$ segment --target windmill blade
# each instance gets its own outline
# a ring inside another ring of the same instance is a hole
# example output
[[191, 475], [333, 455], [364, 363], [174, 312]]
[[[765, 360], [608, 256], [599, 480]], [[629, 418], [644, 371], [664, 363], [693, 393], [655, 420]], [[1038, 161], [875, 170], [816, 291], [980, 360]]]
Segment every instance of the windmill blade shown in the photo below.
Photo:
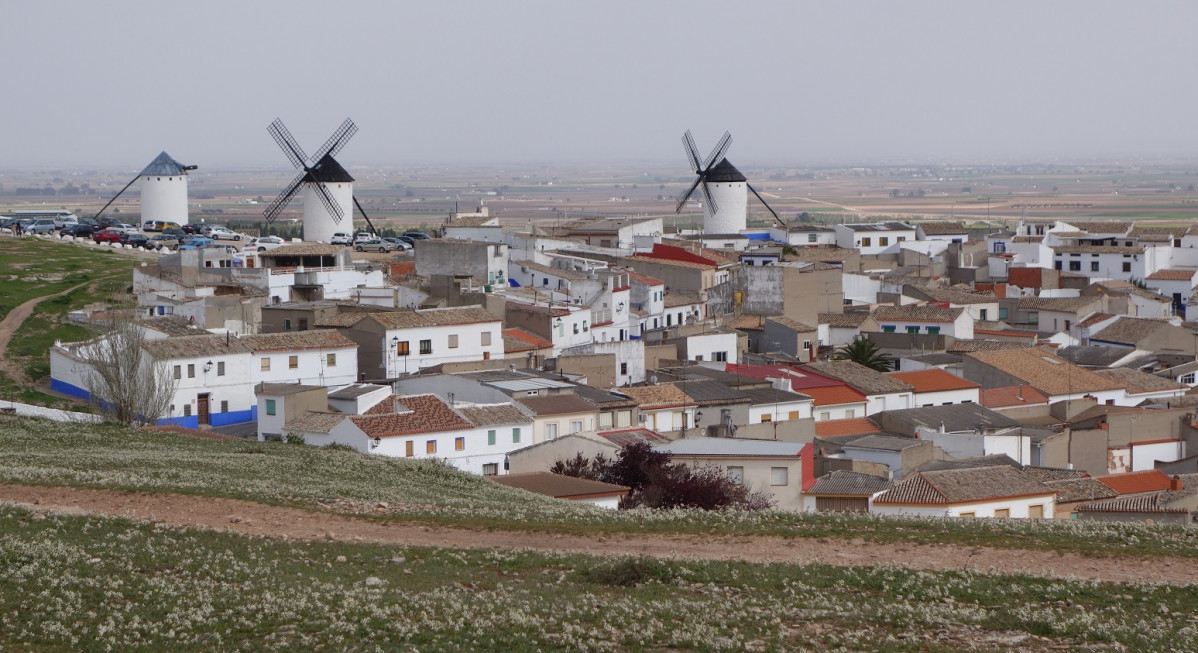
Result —
[[689, 189], [683, 196], [676, 208], [676, 213], [680, 213], [683, 208], [689, 199], [703, 179], [703, 177], [699, 176]]
[[377, 236], [379, 232], [372, 223], [364, 209], [358, 200], [356, 196], [352, 196], [353, 203], [362, 215], [370, 229], [370, 232]]
[[693, 172], [697, 174], [701, 171], [699, 158], [697, 149], [692, 136], [690, 130], [686, 130], [682, 138], [683, 147], [689, 163]]
[[307, 172], [300, 172], [297, 176], [277, 198], [264, 210], [263, 215], [269, 225], [278, 217], [277, 216], [295, 195], [307, 176]]
[[330, 194], [328, 190], [323, 183], [313, 182], [314, 187], [317, 195], [326, 208], [336, 224], [339, 224], [344, 216], [342, 209]]
[[102, 209], [93, 216], [93, 219], [98, 219], [102, 213], [134, 183], [140, 178], [140, 175], [136, 176], [128, 183], [102, 207]]
[[714, 198], [710, 192], [705, 176], [702, 180], [702, 192], [710, 208], [710, 213], [713, 215], [718, 212], [718, 205]]
[[296, 168], [304, 168], [307, 157], [298, 143], [290, 133], [280, 119], [276, 118], [268, 127], [268, 132], [292, 162]]
[[336, 156], [358, 129], [351, 119], [347, 118], [338, 129], [316, 152], [313, 157], [312, 162], [314, 164], [322, 159], [327, 155], [332, 156]]
[[730, 132], [725, 133], [704, 163], [703, 171], [709, 170], [713, 164], [718, 163], [724, 156], [730, 146], [732, 139]]
[[764, 199], [756, 189], [746, 182], [746, 185], [761, 202], [771, 213], [775, 219], [783, 228], [787, 227], [786, 222], [782, 219], [780, 217]]

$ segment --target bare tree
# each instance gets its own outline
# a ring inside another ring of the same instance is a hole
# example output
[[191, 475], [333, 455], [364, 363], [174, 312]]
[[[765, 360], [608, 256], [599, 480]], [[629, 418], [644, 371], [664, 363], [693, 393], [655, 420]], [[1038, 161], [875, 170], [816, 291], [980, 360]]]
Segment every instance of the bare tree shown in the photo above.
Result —
[[147, 341], [145, 331], [136, 323], [133, 311], [112, 311], [112, 318], [107, 333], [80, 350], [80, 360], [89, 367], [85, 379], [92, 401], [96, 403], [107, 420], [115, 423], [144, 425], [153, 424], [167, 414], [178, 386], [168, 362], [154, 358], [144, 345]]

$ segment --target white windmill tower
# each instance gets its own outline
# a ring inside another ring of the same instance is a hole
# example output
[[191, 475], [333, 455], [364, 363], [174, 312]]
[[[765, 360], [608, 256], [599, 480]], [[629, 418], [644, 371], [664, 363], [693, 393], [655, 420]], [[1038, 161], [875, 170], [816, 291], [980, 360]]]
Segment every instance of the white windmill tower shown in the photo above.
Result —
[[140, 207], [142, 220], [167, 221], [186, 225], [189, 219], [188, 206], [188, 182], [187, 171], [197, 169], [197, 165], [183, 165], [163, 151], [106, 204], [95, 216], [97, 218], [134, 183], [141, 181]]
[[692, 170], [698, 177], [677, 205], [676, 214], [680, 212], [696, 189], [700, 187], [705, 200], [703, 204], [704, 214], [703, 228], [706, 234], [735, 234], [744, 231], [747, 226], [747, 190], [752, 191], [778, 222], [786, 227], [785, 223], [748, 182], [746, 177], [723, 156], [731, 144], [731, 134], [726, 132], [710, 155], [701, 164], [691, 131], [687, 130], [682, 139], [686, 155]]
[[300, 171], [298, 175], [264, 212], [268, 224], [273, 222], [300, 189], [304, 191], [303, 240], [329, 242], [334, 234], [340, 231], [349, 233], [353, 231], [352, 213], [355, 200], [353, 196], [353, 178], [334, 158], [358, 129], [348, 117], [336, 132], [309, 159], [281, 121], [277, 119], [268, 127], [268, 131], [291, 161]]

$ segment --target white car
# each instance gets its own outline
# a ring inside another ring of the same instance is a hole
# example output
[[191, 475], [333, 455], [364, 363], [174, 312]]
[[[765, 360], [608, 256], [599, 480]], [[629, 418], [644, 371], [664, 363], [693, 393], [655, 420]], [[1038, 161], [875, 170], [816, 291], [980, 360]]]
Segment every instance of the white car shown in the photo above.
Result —
[[353, 244], [357, 244], [369, 242], [378, 238], [374, 235], [366, 232], [358, 232], [354, 237]]
[[221, 240], [221, 239], [238, 241], [242, 240], [242, 235], [224, 227], [213, 227], [208, 232], [208, 237], [214, 240]]
[[53, 223], [56, 229], [62, 229], [68, 226], [77, 225], [78, 223], [78, 217], [72, 214], [70, 215], [60, 216], [53, 218]]
[[330, 243], [335, 245], [337, 244], [348, 245], [352, 244], [352, 239], [349, 233], [343, 232], [338, 232], [333, 234], [330, 240]]
[[245, 249], [249, 251], [255, 251], [260, 252], [274, 249], [286, 245], [282, 238], [271, 236], [265, 236], [252, 239]]

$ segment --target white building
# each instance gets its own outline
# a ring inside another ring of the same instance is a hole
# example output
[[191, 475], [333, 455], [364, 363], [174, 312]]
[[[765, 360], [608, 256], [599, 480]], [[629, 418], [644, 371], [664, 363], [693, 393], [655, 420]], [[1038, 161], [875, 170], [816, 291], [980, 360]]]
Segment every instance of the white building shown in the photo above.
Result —
[[834, 225], [837, 246], [848, 249], [857, 249], [861, 255], [899, 254], [900, 243], [916, 240], [916, 228], [901, 222], [885, 222], [883, 223], [869, 223]]
[[174, 222], [181, 225], [189, 222], [188, 202], [188, 180], [187, 171], [195, 169], [194, 165], [186, 166], [175, 160], [163, 151], [139, 173], [138, 180], [141, 184], [141, 218], [143, 222], [148, 220]]
[[974, 321], [963, 308], [945, 308], [929, 305], [904, 305], [902, 306], [880, 306], [874, 309], [869, 320], [862, 324], [861, 332], [901, 333], [951, 336], [957, 339], [974, 339]]
[[382, 336], [377, 345], [386, 353], [383, 361], [386, 378], [413, 373], [425, 368], [450, 363], [503, 359], [504, 353], [502, 332], [503, 322], [478, 306], [371, 313], [355, 325], [356, 330], [369, 333], [371, 341]]
[[893, 488], [873, 498], [870, 502], [870, 512], [887, 515], [910, 515], [979, 518], [1054, 518], [1057, 491], [1016, 468], [1008, 466], [987, 467], [919, 472], [901, 481]]

